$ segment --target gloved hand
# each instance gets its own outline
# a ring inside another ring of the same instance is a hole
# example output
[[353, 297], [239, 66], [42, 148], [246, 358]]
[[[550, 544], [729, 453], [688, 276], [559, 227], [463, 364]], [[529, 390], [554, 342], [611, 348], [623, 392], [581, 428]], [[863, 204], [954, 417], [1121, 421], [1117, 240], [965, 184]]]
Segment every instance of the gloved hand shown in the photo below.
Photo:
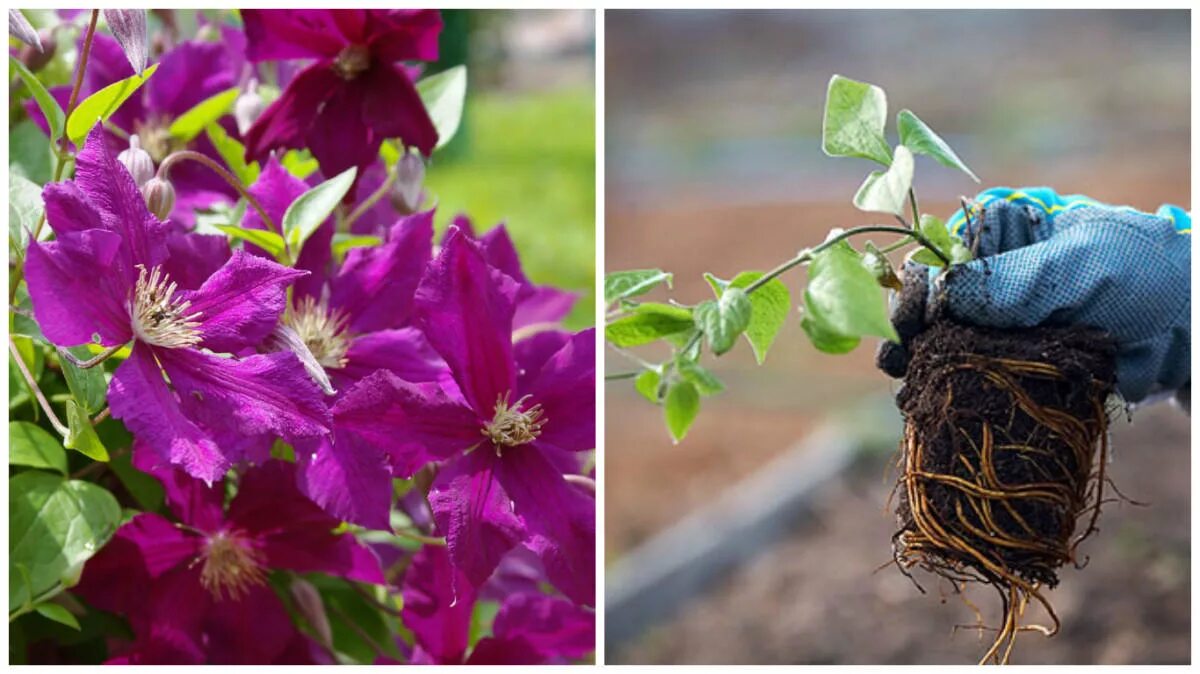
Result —
[[[1003, 328], [1082, 325], [1107, 331], [1118, 343], [1117, 388], [1127, 402], [1138, 402], [1157, 392], [1174, 392], [1190, 385], [1190, 235], [1180, 234], [1170, 218], [1091, 202], [1065, 201], [1046, 190], [1058, 202], [1047, 208], [1042, 200], [988, 198], [980, 214], [965, 219], [958, 213], [948, 223], [976, 253], [976, 259], [933, 277], [912, 265], [905, 266], [905, 290], [900, 293], [893, 319], [904, 343], [924, 327], [915, 324], [942, 310], [960, 322]], [[907, 352], [903, 344], [881, 347], [877, 364], [894, 377], [907, 366]]]

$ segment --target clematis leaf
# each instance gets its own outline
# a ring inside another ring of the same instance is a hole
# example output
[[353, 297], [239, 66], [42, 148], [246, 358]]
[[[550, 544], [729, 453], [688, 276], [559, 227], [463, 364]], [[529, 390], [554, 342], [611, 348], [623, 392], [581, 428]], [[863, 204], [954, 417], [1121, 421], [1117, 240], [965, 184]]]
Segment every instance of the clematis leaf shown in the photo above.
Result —
[[319, 163], [309, 152], [305, 151], [290, 150], [284, 154], [280, 161], [282, 167], [286, 170], [293, 176], [301, 180], [305, 179], [313, 173], [319, 168]]
[[691, 310], [666, 304], [654, 303], [644, 303], [636, 307], [631, 314], [618, 319], [606, 325], [605, 330], [606, 340], [619, 347], [626, 347], [647, 344], [663, 338], [692, 331], [694, 321]]
[[9, 424], [9, 464], [49, 469], [65, 475], [67, 471], [67, 455], [60, 441], [41, 427], [29, 422], [12, 420]]
[[969, 176], [976, 183], [980, 182], [979, 178], [972, 172], [943, 139], [908, 109], [899, 111], [897, 118], [897, 125], [901, 144], [907, 147], [914, 153], [930, 156], [944, 166], [957, 169]]
[[696, 387], [689, 381], [680, 381], [672, 385], [667, 393], [664, 408], [664, 415], [668, 429], [673, 439], [676, 444], [684, 438], [699, 412], [700, 406], [700, 397]]
[[145, 9], [103, 9], [102, 13], [109, 29], [120, 45], [135, 73], [140, 74], [145, 70], [147, 61], [147, 22]]
[[903, 215], [905, 208], [905, 201], [912, 184], [914, 163], [912, 153], [905, 146], [898, 146], [891, 166], [885, 171], [874, 171], [866, 179], [854, 197], [853, 202], [856, 207], [864, 211], [889, 213], [896, 215]]
[[715, 355], [722, 355], [730, 350], [751, 321], [752, 307], [749, 297], [742, 288], [730, 287], [723, 292], [718, 300], [701, 303], [694, 311], [695, 326], [704, 332], [710, 347]]
[[606, 307], [617, 301], [643, 295], [664, 282], [670, 288], [673, 278], [673, 274], [657, 269], [644, 269], [613, 272], [606, 275], [604, 281], [604, 299]]
[[9, 479], [9, 589], [10, 613], [61, 586], [68, 586], [76, 582], [82, 564], [106, 544], [118, 528], [122, 510], [113, 495], [98, 485], [83, 481], [73, 480], [39, 470], [20, 472]]
[[651, 403], [658, 404], [661, 402], [660, 394], [661, 376], [658, 371], [651, 369], [646, 369], [635, 380], [634, 385], [636, 390]]
[[303, 244], [332, 213], [340, 203], [354, 183], [358, 168], [353, 167], [312, 188], [302, 194], [289, 205], [283, 216], [281, 227], [294, 259], [298, 257]]
[[66, 121], [66, 132], [69, 139], [78, 146], [82, 146], [84, 140], [95, 125], [106, 120], [148, 80], [158, 68], [158, 63], [149, 67], [140, 75], [134, 75], [105, 87], [89, 96], [80, 103]]
[[465, 66], [459, 65], [421, 80], [415, 85], [438, 134], [438, 139], [435, 150], [445, 146], [452, 139], [459, 129], [463, 112], [467, 85], [467, 70]]
[[[97, 413], [105, 405], [107, 384], [102, 367], [94, 367], [86, 369], [79, 368], [66, 358], [60, 358], [61, 367], [71, 393], [87, 414]], [[68, 351], [78, 359], [83, 360], [90, 358], [90, 350], [85, 346], [78, 346], [59, 350]]]
[[[752, 308], [750, 321], [745, 330], [744, 335], [751, 346], [757, 362], [761, 365], [764, 361], [779, 332], [786, 323], [791, 307], [791, 294], [786, 285], [778, 279], [773, 279], [748, 295]], [[746, 288], [763, 276], [763, 272], [742, 272], [726, 285], [736, 288]]]
[[696, 387], [697, 392], [702, 396], [709, 396], [717, 394], [724, 390], [724, 385], [712, 372], [696, 363], [684, 360], [678, 363], [678, 369], [681, 376]]
[[885, 299], [871, 271], [863, 264], [862, 255], [842, 241], [816, 254], [809, 268], [809, 280], [805, 293], [805, 313], [801, 325], [816, 348], [829, 353], [844, 353], [856, 347], [861, 336], [874, 335], [894, 341], [900, 341], [890, 321]]
[[892, 157], [884, 132], [887, 110], [886, 96], [882, 88], [834, 74], [828, 85], [822, 132], [822, 149], [828, 155], [866, 158], [887, 166], [891, 165]]
[[336, 259], [341, 262], [349, 251], [355, 248], [378, 246], [382, 243], [382, 239], [378, 236], [368, 235], [358, 235], [342, 232], [338, 232], [334, 234], [332, 241], [332, 251]]
[[277, 259], [281, 258], [285, 249], [283, 239], [276, 233], [266, 230], [243, 228], [231, 225], [214, 225], [214, 227], [234, 239], [245, 241], [259, 246]]
[[35, 611], [40, 615], [48, 619], [71, 628], [77, 631], [82, 630], [78, 621], [65, 607], [60, 604], [46, 602], [40, 604], [35, 607]]
[[246, 162], [244, 158], [245, 149], [243, 144], [231, 136], [218, 124], [211, 122], [204, 129], [206, 134], [228, 167], [241, 182], [246, 185], [251, 185], [256, 182], [260, 171], [258, 162]]
[[185, 112], [171, 123], [168, 132], [173, 136], [185, 142], [190, 141], [211, 125], [216, 126], [215, 122], [228, 112], [239, 93], [239, 89], [235, 87], [219, 93], [204, 100]]
[[105, 462], [109, 461], [109, 455], [104, 445], [96, 433], [88, 413], [73, 399], [68, 399], [66, 403], [66, 412], [69, 433], [64, 445], [69, 449], [74, 449], [94, 460]]
[[65, 114], [59, 104], [48, 91], [38, 78], [17, 58], [11, 55], [9, 59], [10, 69], [10, 80], [13, 72], [25, 83], [46, 120], [50, 131], [51, 144], [56, 143], [62, 134], [65, 120]]
[[9, 173], [9, 214], [9, 235], [14, 259], [23, 257], [31, 234], [43, 213], [43, 202], [41, 196], [41, 189], [38, 185], [18, 174]]

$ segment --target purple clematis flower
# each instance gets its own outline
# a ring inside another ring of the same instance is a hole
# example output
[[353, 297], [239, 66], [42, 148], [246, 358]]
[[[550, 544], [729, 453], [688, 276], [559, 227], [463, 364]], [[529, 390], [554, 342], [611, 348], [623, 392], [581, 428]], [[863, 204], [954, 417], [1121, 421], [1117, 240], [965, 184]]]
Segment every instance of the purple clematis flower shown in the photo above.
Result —
[[376, 159], [383, 139], [396, 138], [429, 156], [437, 141], [437, 132], [409, 75], [397, 62], [409, 60], [430, 61], [437, 60], [437, 39], [443, 24], [437, 10], [242, 10], [247, 38], [247, 58], [253, 62], [296, 58], [317, 59], [314, 63], [296, 75], [281, 95], [246, 132], [246, 159], [262, 159], [273, 149], [308, 147], [328, 177], [355, 166], [361, 171]]
[[453, 381], [411, 383], [383, 370], [363, 379], [334, 405], [335, 442], [346, 453], [386, 452], [394, 475], [405, 478], [433, 461], [442, 463], [428, 495], [438, 528], [446, 537], [450, 557], [474, 588], [488, 579], [505, 553], [522, 542], [540, 555], [550, 580], [576, 603], [591, 604], [594, 598], [594, 499], [564, 480], [564, 471], [577, 466], [576, 453], [594, 448], [594, 329], [575, 334], [544, 332], [535, 339], [512, 343], [512, 323], [519, 284], [486, 262], [481, 246], [454, 228], [416, 291], [415, 321], [449, 366]]
[[439, 546], [425, 546], [414, 558], [405, 576], [403, 587], [403, 623], [413, 632], [414, 640], [410, 664], [528, 665], [539, 664], [562, 664], [582, 658], [594, 649], [595, 616], [593, 612], [563, 599], [532, 592], [516, 592], [505, 597], [493, 622], [492, 635], [484, 638], [470, 648], [469, 636], [473, 612], [478, 596], [450, 561], [448, 553]]
[[131, 354], [116, 370], [108, 387], [111, 412], [162, 458], [209, 483], [220, 478], [234, 462], [266, 460], [273, 437], [280, 436], [291, 443], [328, 433], [331, 418], [320, 393], [292, 353], [224, 357], [217, 354], [238, 354], [250, 351], [273, 331], [286, 302], [286, 287], [305, 274], [238, 250], [195, 290], [180, 290], [163, 269], [168, 259], [167, 226], [150, 214], [131, 176], [104, 141], [103, 133], [97, 126], [77, 158], [76, 180], [48, 185], [43, 192], [47, 218], [58, 239], [29, 245], [26, 267], [27, 281], [36, 319], [49, 341], [62, 347], [93, 343], [108, 347], [134, 342]]
[[224, 509], [225, 487], [221, 481], [209, 486], [173, 468], [154, 465], [155, 457], [144, 446], [134, 445], [134, 465], [158, 478], [163, 483], [168, 506], [178, 523], [154, 513], [141, 513], [122, 526], [104, 548], [87, 563], [76, 592], [96, 608], [128, 617], [136, 638], [131, 647], [112, 661], [130, 664], [285, 664], [313, 662], [312, 644], [296, 629], [282, 603], [266, 581], [270, 570], [283, 569], [302, 573], [317, 572], [368, 583], [385, 583], [378, 559], [351, 535], [333, 532], [341, 524], [295, 490], [294, 465], [274, 460], [246, 471], [239, 480], [237, 496]]
[[[186, 41], [162, 56], [157, 71], [134, 96], [121, 105], [109, 119], [108, 123], [127, 134], [137, 134], [143, 148], [157, 164], [173, 151], [191, 149], [224, 163], [204, 133], [185, 144], [167, 131], [175, 119], [209, 97], [233, 87], [236, 83], [236, 74], [223, 45], [205, 41]], [[188, 228], [195, 222], [195, 210], [236, 200], [236, 191], [211, 170], [194, 162], [183, 162], [171, 170], [170, 179], [177, 195], [171, 218], [172, 222]], [[104, 87], [131, 76], [134, 72], [119, 43], [109, 35], [95, 34], [79, 100]], [[48, 124], [34, 100], [26, 102], [26, 109], [32, 119], [48, 134]], [[68, 103], [71, 86], [53, 87], [50, 92], [65, 109]], [[105, 133], [106, 138], [116, 153], [127, 146], [129, 142], [112, 133]], [[237, 137], [231, 118], [227, 118], [227, 132]]]

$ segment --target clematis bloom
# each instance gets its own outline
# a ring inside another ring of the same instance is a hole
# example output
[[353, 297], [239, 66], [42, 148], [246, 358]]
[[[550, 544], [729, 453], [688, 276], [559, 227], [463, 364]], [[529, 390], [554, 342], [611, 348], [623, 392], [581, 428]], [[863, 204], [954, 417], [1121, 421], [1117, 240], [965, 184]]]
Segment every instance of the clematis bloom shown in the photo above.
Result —
[[234, 462], [266, 460], [273, 437], [280, 436], [292, 443], [329, 432], [330, 416], [320, 393], [295, 355], [286, 352], [228, 358], [217, 354], [238, 354], [251, 350], [272, 331], [285, 305], [287, 285], [305, 274], [238, 250], [194, 291], [180, 290], [163, 269], [169, 254], [166, 225], [150, 214], [131, 176], [105, 142], [101, 128], [95, 128], [78, 156], [75, 181], [49, 184], [43, 192], [48, 221], [57, 236], [54, 242], [30, 244], [26, 264], [27, 282], [36, 318], [49, 342], [66, 347], [91, 343], [111, 347], [133, 342], [131, 354], [116, 370], [108, 387], [111, 413], [163, 459], [210, 483], [220, 478]]
[[154, 513], [141, 513], [122, 526], [104, 548], [86, 564], [76, 592], [96, 608], [126, 616], [136, 636], [132, 646], [112, 661], [129, 664], [286, 664], [313, 662], [309, 641], [296, 629], [282, 603], [266, 581], [270, 570], [282, 569], [303, 573], [318, 572], [367, 583], [385, 584], [378, 558], [350, 534], [334, 534], [340, 523], [295, 490], [294, 465], [274, 460], [246, 471], [239, 480], [238, 492], [225, 510], [223, 481], [210, 486], [168, 466], [156, 465], [156, 458], [142, 446], [134, 445], [134, 465], [162, 481], [168, 506], [178, 523]]
[[437, 40], [443, 23], [437, 10], [374, 10], [352, 9], [324, 10], [254, 10], [242, 10], [247, 39], [247, 59], [253, 62], [292, 59], [315, 59], [314, 63], [297, 74], [276, 101], [269, 106], [245, 134], [246, 159], [262, 159], [274, 149], [308, 147], [326, 176], [336, 175], [353, 166], [361, 172], [376, 159], [383, 139], [395, 138], [429, 156], [437, 141], [437, 132], [408, 73], [396, 63], [402, 61], [435, 61], [438, 53]]

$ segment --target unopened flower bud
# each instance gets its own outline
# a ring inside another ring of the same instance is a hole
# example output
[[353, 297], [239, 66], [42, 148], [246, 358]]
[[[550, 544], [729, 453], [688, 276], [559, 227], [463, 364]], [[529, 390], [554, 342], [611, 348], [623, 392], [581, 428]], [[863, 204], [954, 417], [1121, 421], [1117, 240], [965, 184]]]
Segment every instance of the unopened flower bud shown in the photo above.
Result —
[[258, 81], [251, 77], [246, 88], [236, 99], [234, 107], [234, 115], [239, 133], [245, 135], [249, 129], [261, 115], [265, 108], [262, 98], [258, 95]]
[[157, 177], [153, 177], [142, 186], [142, 194], [151, 213], [161, 220], [167, 220], [175, 204], [175, 191], [170, 181]]
[[152, 157], [142, 148], [139, 136], [135, 134], [130, 137], [129, 147], [118, 154], [118, 161], [127, 168], [140, 189], [155, 176], [155, 166]]
[[32, 72], [37, 72], [44, 68], [55, 56], [57, 43], [51, 30], [42, 30], [37, 33], [40, 39], [40, 48], [28, 45], [22, 46], [18, 55], [19, 60]]
[[425, 167], [422, 158], [416, 153], [407, 153], [398, 160], [396, 168], [397, 178], [389, 195], [389, 200], [398, 213], [406, 215], [416, 212], [424, 201], [423, 182], [425, 174]]

